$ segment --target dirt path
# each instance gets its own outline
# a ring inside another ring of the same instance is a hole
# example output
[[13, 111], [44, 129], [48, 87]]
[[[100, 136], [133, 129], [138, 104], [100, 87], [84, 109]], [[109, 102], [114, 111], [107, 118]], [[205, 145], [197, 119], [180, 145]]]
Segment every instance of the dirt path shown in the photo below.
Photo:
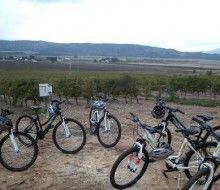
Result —
[[[134, 125], [128, 125], [132, 123], [127, 119], [129, 111], [137, 113], [144, 122], [155, 125], [160, 121], [152, 118], [150, 111], [154, 105], [154, 101], [144, 101], [143, 99], [139, 105], [135, 103], [126, 105], [122, 102], [118, 102], [111, 105], [109, 109], [121, 122], [123, 130], [121, 140], [117, 146], [111, 149], [105, 149], [99, 144], [97, 138], [87, 133], [87, 142], [84, 148], [78, 153], [74, 155], [66, 155], [60, 152], [53, 144], [50, 132], [43, 141], [39, 141], [39, 155], [34, 165], [26, 171], [17, 173], [11, 172], [7, 170], [0, 165], [0, 190], [31, 189], [51, 190], [80, 189], [89, 189], [93, 190], [102, 189], [104, 190], [113, 189], [109, 181], [109, 173], [112, 165], [118, 156], [124, 150], [130, 147], [133, 144], [136, 134], [133, 138], [133, 131]], [[160, 161], [149, 165], [149, 167], [146, 173], [138, 183], [130, 189], [134, 190], [139, 189], [171, 190], [176, 188], [176, 172], [170, 173], [168, 179], [164, 178], [161, 172], [162, 169], [165, 169], [164, 162]], [[214, 125], [220, 124], [220, 108], [207, 108], [195, 106], [182, 106], [175, 104], [170, 104], [170, 106], [178, 107], [185, 111], [186, 115], [179, 115], [181, 119], [185, 124], [189, 125], [192, 123], [191, 116], [201, 113], [208, 113], [214, 116], [216, 118], [213, 122]], [[74, 117], [80, 121], [88, 129], [88, 121], [89, 109], [84, 107], [84, 103], [82, 106], [69, 105], [65, 105], [65, 115]], [[175, 148], [179, 147], [181, 138], [174, 133], [173, 134], [174, 149]], [[220, 189], [220, 182], [215, 187], [216, 189]], [[182, 185], [184, 183], [185, 179], [184, 173], [183, 175]], [[16, 108], [17, 114], [20, 108]], [[173, 126], [169, 127], [173, 132]]]

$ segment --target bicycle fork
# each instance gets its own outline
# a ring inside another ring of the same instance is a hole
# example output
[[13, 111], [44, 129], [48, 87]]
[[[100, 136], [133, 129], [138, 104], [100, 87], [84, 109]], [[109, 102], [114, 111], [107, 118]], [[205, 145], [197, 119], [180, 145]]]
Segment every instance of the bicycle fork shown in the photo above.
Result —
[[143, 154], [143, 145], [139, 142], [135, 142], [134, 146], [137, 147], [139, 151], [138, 150], [137, 158], [139, 159], [135, 160], [132, 160], [133, 156], [131, 153], [129, 156], [128, 165], [128, 169], [132, 172], [134, 172], [132, 173], [136, 172], [137, 168], [141, 161]]
[[11, 128], [11, 132], [9, 136], [11, 141], [12, 146], [15, 153], [18, 153], [19, 151], [18, 145], [17, 145], [14, 134], [12, 129]]
[[105, 112], [104, 115], [105, 131], [110, 131], [110, 122], [107, 117], [108, 117], [108, 112]]
[[202, 168], [208, 168], [209, 170], [209, 174], [206, 182], [204, 186], [203, 190], [208, 190], [209, 186], [211, 183], [214, 175], [214, 171], [213, 166], [209, 163], [206, 162], [204, 163], [199, 167]]
[[65, 124], [65, 120], [63, 116], [62, 119], [62, 125], [64, 129], [65, 133], [65, 134], [67, 138], [71, 136], [70, 130], [69, 129], [66, 123]]

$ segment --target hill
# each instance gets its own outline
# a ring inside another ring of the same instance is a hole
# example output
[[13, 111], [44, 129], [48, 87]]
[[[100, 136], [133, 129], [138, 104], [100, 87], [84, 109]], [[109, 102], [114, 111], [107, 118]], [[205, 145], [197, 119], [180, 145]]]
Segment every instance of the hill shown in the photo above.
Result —
[[208, 52], [208, 53], [215, 54], [220, 54], [220, 48], [216, 49], [215, 49]]
[[141, 45], [127, 44], [106, 44], [84, 43], [57, 43], [42, 41], [27, 41], [29, 40], [14, 41], [0, 40], [0, 50], [1, 56], [5, 52], [22, 52], [26, 54], [31, 54], [55, 56], [75, 56], [73, 55], [82, 56], [103, 56], [126, 57], [137, 57], [160, 58], [164, 58], [187, 59], [201, 59], [220, 60], [220, 55], [216, 54], [211, 54], [199, 52], [182, 52], [172, 49], [159, 48], [155, 47]]

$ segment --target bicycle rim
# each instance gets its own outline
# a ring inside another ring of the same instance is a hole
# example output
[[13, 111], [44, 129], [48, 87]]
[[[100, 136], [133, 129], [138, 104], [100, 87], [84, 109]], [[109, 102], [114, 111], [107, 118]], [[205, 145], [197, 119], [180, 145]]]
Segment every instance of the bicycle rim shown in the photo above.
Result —
[[85, 144], [86, 138], [86, 134], [84, 128], [80, 123], [75, 120], [70, 119], [66, 119], [65, 122], [66, 126], [68, 129], [70, 134], [67, 134], [61, 122], [55, 127], [53, 134], [53, 139], [56, 146], [59, 150], [67, 154], [70, 154], [75, 153], [82, 149]]
[[99, 141], [104, 147], [108, 148], [112, 147], [116, 145], [120, 139], [121, 135], [121, 126], [118, 120], [114, 116], [108, 115], [106, 120], [106, 122], [104, 117], [103, 117], [100, 122], [98, 128], [98, 132], [97, 136]]
[[[10, 138], [9, 135], [8, 135], [2, 139], [0, 150], [0, 159], [3, 166], [10, 170], [15, 171], [20, 171], [24, 170], [28, 168], [33, 164], [37, 157], [38, 151], [37, 145], [36, 144], [33, 138], [32, 138], [28, 135], [20, 133], [14, 133], [14, 139], [18, 148], [18, 151], [16, 151]], [[21, 140], [22, 138], [22, 141], [27, 142], [27, 144], [24, 144]]]

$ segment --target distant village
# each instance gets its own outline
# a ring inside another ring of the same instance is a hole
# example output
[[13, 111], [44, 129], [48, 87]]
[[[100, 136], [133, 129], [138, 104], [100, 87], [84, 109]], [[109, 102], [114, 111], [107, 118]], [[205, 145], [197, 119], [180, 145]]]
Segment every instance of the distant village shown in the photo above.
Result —
[[[42, 61], [46, 60], [52, 62], [65, 62], [72, 61], [78, 59], [78, 57], [77, 56], [71, 57], [63, 57], [52, 56], [46, 57], [30, 55], [31, 56], [15, 56], [9, 55], [11, 56], [0, 56], [0, 60], [15, 61], [20, 61], [35, 62]], [[117, 63], [121, 61], [116, 57], [102, 57], [104, 58], [94, 59], [93, 58], [93, 62], [98, 63]]]

